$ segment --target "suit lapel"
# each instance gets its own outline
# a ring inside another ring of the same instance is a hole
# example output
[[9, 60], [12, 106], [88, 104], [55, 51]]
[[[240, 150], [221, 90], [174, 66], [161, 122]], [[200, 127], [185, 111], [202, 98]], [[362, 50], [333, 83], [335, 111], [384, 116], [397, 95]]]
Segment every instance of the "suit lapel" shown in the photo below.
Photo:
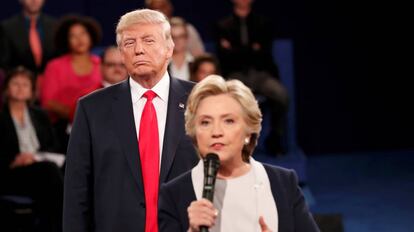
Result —
[[[29, 29], [26, 20], [22, 14], [21, 14], [18, 19], [18, 24], [15, 29], [18, 37], [18, 40], [16, 40], [16, 44], [17, 42], [23, 49], [23, 51], [29, 51], [29, 54], [31, 54], [31, 50], [29, 42]], [[33, 65], [34, 63], [34, 58], [33, 60]]]
[[123, 149], [123, 153], [128, 161], [128, 165], [139, 188], [144, 193], [143, 186], [141, 170], [141, 166], [139, 156], [138, 142], [136, 133], [136, 129], [134, 120], [133, 109], [130, 90], [129, 81], [127, 80], [118, 85], [118, 90], [114, 95], [112, 103], [112, 113], [115, 120], [116, 130], [119, 140], [122, 145]]
[[179, 142], [184, 134], [183, 130], [184, 120], [184, 115], [186, 100], [186, 95], [188, 94], [177, 79], [171, 77], [170, 82], [170, 88], [168, 101], [167, 118], [164, 137], [163, 146], [161, 165], [160, 179], [160, 183], [165, 182], [174, 159]]

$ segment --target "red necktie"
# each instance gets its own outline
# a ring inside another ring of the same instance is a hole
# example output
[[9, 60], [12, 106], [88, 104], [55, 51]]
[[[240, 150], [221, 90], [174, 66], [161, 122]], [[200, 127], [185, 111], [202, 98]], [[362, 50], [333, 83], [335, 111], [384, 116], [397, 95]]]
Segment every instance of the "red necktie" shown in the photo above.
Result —
[[42, 58], [42, 47], [40, 37], [36, 27], [36, 19], [34, 18], [33, 17], [30, 21], [29, 38], [29, 42], [33, 56], [36, 65], [38, 68], [41, 64]]
[[159, 173], [159, 143], [157, 119], [156, 112], [152, 101], [156, 94], [151, 90], [149, 90], [143, 95], [147, 100], [143, 110], [140, 123], [139, 138], [139, 147], [141, 164], [144, 186], [146, 209], [146, 215], [145, 232], [158, 232], [158, 220], [157, 216], [158, 206]]

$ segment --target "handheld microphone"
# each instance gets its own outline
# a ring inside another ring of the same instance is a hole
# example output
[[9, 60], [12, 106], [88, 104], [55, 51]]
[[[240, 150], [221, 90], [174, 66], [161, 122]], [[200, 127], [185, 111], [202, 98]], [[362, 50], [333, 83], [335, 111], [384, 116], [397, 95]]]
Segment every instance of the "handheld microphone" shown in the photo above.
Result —
[[[207, 199], [212, 202], [213, 202], [214, 190], [217, 172], [219, 168], [220, 164], [220, 161], [218, 155], [214, 153], [208, 153], [205, 158], [204, 161], [204, 181], [202, 197]], [[200, 226], [200, 231], [203, 232], [208, 232], [208, 230], [207, 226]]]

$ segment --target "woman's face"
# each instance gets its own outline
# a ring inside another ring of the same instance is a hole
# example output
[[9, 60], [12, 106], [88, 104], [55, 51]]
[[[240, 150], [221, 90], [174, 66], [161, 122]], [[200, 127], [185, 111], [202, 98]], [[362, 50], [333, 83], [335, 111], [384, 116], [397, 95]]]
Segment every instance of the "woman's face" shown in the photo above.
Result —
[[75, 24], [70, 27], [68, 37], [69, 35], [69, 48], [72, 53], [80, 54], [89, 52], [91, 48], [91, 39], [89, 34], [87, 30], [83, 25], [79, 24]]
[[23, 74], [19, 74], [12, 78], [8, 84], [8, 86], [6, 94], [9, 100], [12, 101], [27, 101], [31, 99], [32, 97], [32, 84], [29, 78]]
[[241, 106], [234, 98], [227, 94], [221, 94], [219, 95], [207, 97], [200, 102], [195, 117], [195, 135], [198, 148], [200, 153], [203, 157], [210, 152], [218, 154], [222, 165], [231, 165], [242, 163], [242, 150], [247, 133], [247, 126], [243, 116], [243, 114]]

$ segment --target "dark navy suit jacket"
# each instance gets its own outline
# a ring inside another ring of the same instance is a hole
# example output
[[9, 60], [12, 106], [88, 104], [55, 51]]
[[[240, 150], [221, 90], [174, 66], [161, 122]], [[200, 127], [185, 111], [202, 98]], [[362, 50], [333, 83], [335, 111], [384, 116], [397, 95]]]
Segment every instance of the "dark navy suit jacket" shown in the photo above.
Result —
[[[69, 143], [67, 155], [67, 164], [65, 176], [63, 226], [64, 232], [97, 231], [101, 232], [112, 231], [133, 232], [144, 231], [145, 217], [145, 202], [137, 137], [135, 128], [129, 81], [127, 80], [119, 84], [97, 91], [83, 98], [79, 102]], [[160, 174], [160, 183], [168, 181], [194, 167], [199, 159], [196, 153], [191, 139], [185, 135], [184, 126], [184, 107], [189, 93], [193, 87], [192, 83], [171, 78], [167, 114]]]
[[[269, 179], [273, 196], [275, 200], [279, 219], [278, 232], [315, 232], [319, 230], [312, 217], [305, 202], [302, 192], [298, 186], [297, 177], [294, 171], [289, 170], [264, 164], [265, 169]], [[187, 231], [189, 227], [187, 208], [196, 198], [192, 182], [191, 170], [162, 186], [159, 199], [159, 232], [170, 232]]]

